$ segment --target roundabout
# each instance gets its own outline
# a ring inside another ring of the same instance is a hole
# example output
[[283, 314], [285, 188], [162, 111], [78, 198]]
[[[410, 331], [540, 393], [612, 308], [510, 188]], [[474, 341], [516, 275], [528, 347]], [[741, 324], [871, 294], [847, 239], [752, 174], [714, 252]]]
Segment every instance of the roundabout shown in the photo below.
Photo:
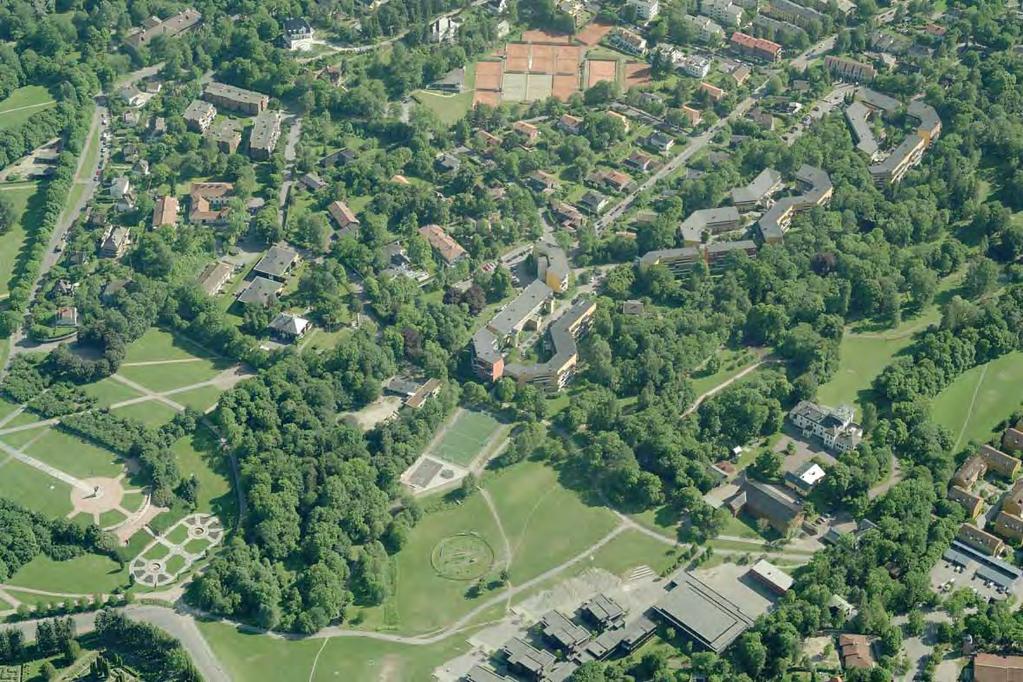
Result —
[[475, 580], [485, 575], [493, 565], [495, 557], [494, 550], [486, 540], [474, 533], [461, 533], [441, 539], [431, 552], [431, 565], [440, 576], [453, 580]]

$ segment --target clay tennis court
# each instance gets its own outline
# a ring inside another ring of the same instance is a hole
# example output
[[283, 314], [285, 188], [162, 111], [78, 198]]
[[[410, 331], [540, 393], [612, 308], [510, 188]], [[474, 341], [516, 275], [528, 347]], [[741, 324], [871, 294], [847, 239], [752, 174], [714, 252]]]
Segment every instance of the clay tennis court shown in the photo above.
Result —
[[625, 65], [625, 87], [628, 89], [636, 86], [648, 84], [652, 81], [651, 71], [649, 65], [642, 63], [630, 63]]
[[541, 30], [526, 30], [522, 36], [522, 42], [527, 43], [538, 43], [552, 45], [566, 45], [571, 44], [571, 37], [566, 34], [554, 34]]
[[515, 72], [526, 72], [529, 68], [529, 63], [530, 45], [521, 43], [509, 43], [505, 49], [506, 57], [505, 70]]
[[553, 73], [555, 62], [555, 47], [548, 45], [531, 45], [531, 62], [529, 70], [534, 73]]
[[553, 76], [552, 89], [552, 95], [562, 101], [566, 101], [575, 93], [579, 91], [579, 79], [578, 75], [564, 75], [558, 74]]
[[576, 46], [557, 46], [555, 49], [555, 68], [551, 71], [556, 74], [560, 74], [573, 75], [577, 74], [583, 53], [583, 48]]
[[474, 95], [473, 106], [484, 104], [495, 108], [499, 106], [501, 102], [501, 92], [490, 90], [477, 90]]
[[617, 74], [617, 62], [610, 60], [587, 60], [586, 65], [587, 76], [586, 83], [587, 88], [594, 86], [597, 83], [602, 81], [615, 82]]
[[612, 30], [613, 26], [609, 24], [594, 22], [588, 24], [576, 34], [576, 39], [583, 44], [587, 46], [593, 46], [599, 44], [603, 37]]
[[477, 91], [482, 90], [498, 91], [501, 87], [502, 76], [503, 72], [503, 64], [500, 62], [479, 62], [476, 67], [476, 76], [475, 87]]

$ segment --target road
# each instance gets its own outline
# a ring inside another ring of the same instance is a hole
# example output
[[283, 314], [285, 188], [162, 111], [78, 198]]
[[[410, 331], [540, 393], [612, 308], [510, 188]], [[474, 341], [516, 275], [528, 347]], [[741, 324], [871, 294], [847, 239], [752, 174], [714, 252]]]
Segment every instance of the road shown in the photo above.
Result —
[[836, 36], [832, 35], [820, 41], [789, 62], [794, 68], [800, 71], [804, 70], [808, 66], [809, 62], [826, 53], [831, 51], [834, 47], [836, 40]]
[[294, 162], [296, 157], [296, 150], [301, 134], [302, 121], [301, 117], [295, 116], [288, 131], [284, 151], [284, 158], [286, 165], [283, 174], [285, 178], [279, 190], [278, 199], [278, 224], [283, 226], [285, 221], [285, 212], [289, 193], [294, 182], [293, 171]]

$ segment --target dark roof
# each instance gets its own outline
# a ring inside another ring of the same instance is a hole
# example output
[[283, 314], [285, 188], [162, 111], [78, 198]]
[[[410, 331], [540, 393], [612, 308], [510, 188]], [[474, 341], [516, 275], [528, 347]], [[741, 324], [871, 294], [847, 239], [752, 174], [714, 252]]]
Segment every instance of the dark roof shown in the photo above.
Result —
[[275, 298], [282, 286], [279, 282], [262, 277], [256, 277], [245, 290], [240, 293], [237, 299], [240, 303], [256, 303], [266, 306]]
[[588, 630], [573, 622], [557, 610], [549, 612], [542, 617], [543, 634], [562, 648], [571, 649], [576, 647], [589, 639], [592, 635]]
[[747, 504], [755, 508], [758, 513], [784, 524], [789, 524], [802, 510], [800, 505], [780, 487], [747, 478], [743, 485], [743, 491], [746, 495]]
[[283, 277], [298, 257], [297, 252], [289, 247], [280, 244], [276, 244], [270, 248], [253, 269], [253, 272], [269, 275], [273, 277]]
[[685, 571], [680, 571], [672, 580], [674, 587], [653, 606], [656, 612], [681, 629], [701, 645], [719, 654], [753, 624], [753, 620], [735, 604]]
[[610, 623], [620, 619], [624, 617], [625, 613], [624, 609], [615, 601], [606, 595], [601, 593], [590, 599], [583, 607], [583, 611], [596, 622], [603, 624]]
[[537, 649], [527, 642], [516, 637], [509, 640], [504, 644], [503, 649], [510, 665], [524, 669], [535, 675], [539, 675], [551, 668], [557, 659], [551, 652]]

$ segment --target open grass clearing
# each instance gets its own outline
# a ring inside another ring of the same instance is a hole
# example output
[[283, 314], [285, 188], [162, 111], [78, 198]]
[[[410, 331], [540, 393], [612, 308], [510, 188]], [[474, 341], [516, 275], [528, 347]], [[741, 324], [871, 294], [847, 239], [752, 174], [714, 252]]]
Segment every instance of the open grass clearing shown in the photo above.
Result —
[[5, 464], [0, 465], [0, 496], [51, 518], [62, 518], [72, 511], [72, 505], [70, 499], [71, 491], [68, 485], [18, 460], [7, 460]]
[[[486, 592], [474, 598], [467, 595], [474, 580], [455, 580], [444, 577], [433, 568], [432, 558], [437, 547], [445, 541], [460, 534], [474, 534], [482, 541], [488, 544], [496, 556], [500, 557], [501, 543], [498, 531], [481, 495], [474, 495], [461, 504], [428, 513], [410, 533], [406, 546], [392, 558], [393, 594], [384, 604], [360, 609], [358, 628], [387, 630], [408, 634], [429, 632], [448, 625], [491, 594]], [[494, 579], [499, 569], [494, 566], [489, 570]]]
[[717, 356], [720, 363], [719, 369], [713, 373], [695, 372], [692, 376], [691, 381], [695, 394], [698, 396], [730, 379], [747, 367], [756, 362], [756, 358], [752, 351], [746, 348], [738, 349], [725, 349], [718, 350]]
[[430, 452], [431, 456], [439, 458], [460, 466], [468, 466], [476, 457], [500, 425], [496, 419], [487, 413], [465, 410], [458, 414], [455, 419], [446, 425], [446, 430], [440, 440]]
[[171, 450], [174, 454], [180, 471], [185, 476], [195, 476], [199, 484], [196, 503], [196, 511], [216, 514], [226, 523], [237, 514], [237, 501], [232, 491], [228, 461], [219, 448], [218, 439], [204, 426], [200, 426], [195, 433], [180, 439], [172, 445]]
[[4, 419], [21, 407], [21, 406], [5, 398], [0, 397], [0, 420]]
[[78, 478], [102, 477], [115, 478], [124, 470], [123, 459], [113, 452], [58, 429], [52, 428], [26, 448], [25, 453], [35, 458]]
[[231, 366], [230, 362], [226, 360], [197, 359], [193, 362], [129, 366], [123, 366], [119, 369], [118, 374], [145, 387], [154, 392], [161, 393], [209, 381], [223, 370]]
[[38, 556], [24, 566], [8, 580], [9, 584], [26, 588], [55, 592], [90, 594], [97, 592], [111, 592], [118, 587], [126, 587], [128, 583], [127, 566], [123, 570], [119, 564], [108, 557], [94, 554], [85, 554], [66, 561], [56, 561], [44, 556]]
[[[10, 227], [0, 237], [0, 295], [9, 294], [9, 285], [28, 233], [28, 226], [40, 224], [43, 197], [36, 183], [21, 185], [16, 189], [5, 189], [1, 194], [13, 203], [15, 219]], [[3, 129], [3, 115], [0, 113], [0, 130]]]
[[936, 422], [948, 428], [952, 433], [955, 451], [972, 441], [985, 442], [991, 438], [996, 427], [1016, 410], [1023, 399], [1023, 352], [1015, 351], [983, 365], [975, 367], [962, 374], [932, 400], [932, 415]]
[[188, 407], [204, 412], [216, 405], [223, 391], [217, 387], [212, 385], [208, 385], [173, 394], [170, 398], [175, 402]]
[[82, 388], [86, 394], [91, 396], [97, 400], [97, 406], [102, 408], [117, 403], [141, 397], [141, 393], [111, 377], [107, 377], [98, 382], [85, 385]]
[[131, 365], [132, 363], [199, 358], [208, 358], [213, 357], [196, 344], [183, 336], [156, 328], [151, 328], [138, 339], [128, 346], [123, 364]]
[[486, 476], [483, 485], [490, 493], [512, 547], [513, 558], [510, 569], [512, 582], [523, 582], [573, 557], [596, 542], [613, 529], [617, 522], [612, 512], [604, 507], [587, 506], [576, 493], [562, 485], [555, 470], [543, 463], [527, 461]]
[[149, 426], [157, 427], [167, 423], [178, 413], [175, 409], [157, 400], [148, 400], [148, 401], [136, 403], [115, 409], [115, 415], [136, 420]]
[[35, 114], [56, 105], [56, 103], [46, 88], [38, 85], [30, 85], [16, 89], [5, 99], [0, 104], [0, 131], [13, 128], [25, 122]]
[[[12, 447], [19, 449], [23, 448], [44, 435], [47, 431], [49, 427], [41, 424], [35, 428], [29, 428], [7, 434], [1, 437], [2, 442]], [[36, 416], [36, 420], [41, 419]]]

